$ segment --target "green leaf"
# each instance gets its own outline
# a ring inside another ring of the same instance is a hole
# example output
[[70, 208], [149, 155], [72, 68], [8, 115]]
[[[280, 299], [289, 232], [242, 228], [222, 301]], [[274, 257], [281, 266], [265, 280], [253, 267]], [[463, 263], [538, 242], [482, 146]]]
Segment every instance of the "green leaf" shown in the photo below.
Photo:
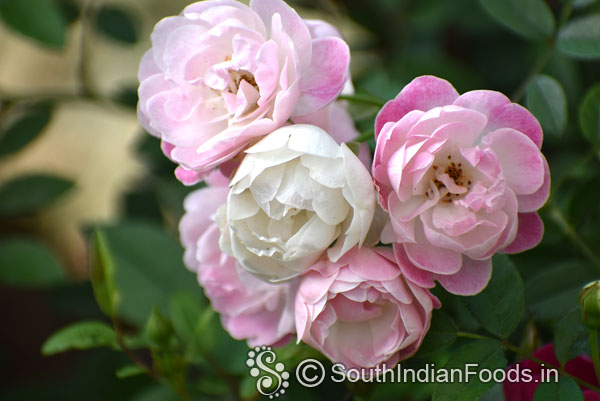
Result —
[[133, 397], [130, 398], [129, 401], [181, 401], [181, 397], [180, 397], [169, 387], [160, 384], [156, 384], [146, 389], [141, 391]]
[[137, 106], [138, 100], [138, 96], [137, 87], [133, 85], [129, 86], [126, 86], [118, 90], [112, 98], [118, 103], [135, 111]]
[[103, 313], [110, 317], [116, 317], [118, 306], [120, 300], [120, 296], [117, 290], [115, 280], [115, 267], [112, 255], [110, 254], [104, 232], [96, 231], [93, 235], [90, 250], [90, 258], [91, 280], [95, 299]]
[[52, 335], [46, 340], [42, 346], [42, 354], [47, 355], [51, 355], [74, 349], [81, 350], [100, 347], [108, 347], [116, 350], [120, 349], [117, 340], [116, 335], [111, 327], [102, 322], [96, 321], [82, 321], [63, 328]]
[[598, 146], [600, 145], [600, 84], [595, 84], [586, 94], [579, 110], [579, 121], [580, 127], [584, 135], [593, 145]]
[[564, 26], [560, 31], [558, 36], [557, 47], [559, 50], [567, 55], [574, 57], [587, 59], [594, 58], [600, 58], [600, 14], [593, 14], [574, 19]]
[[218, 363], [221, 369], [229, 373], [236, 374], [244, 374], [248, 371], [245, 362], [246, 355], [248, 351], [248, 347], [245, 342], [233, 339], [229, 333], [225, 331], [221, 324], [219, 316], [212, 308], [205, 308], [201, 315], [195, 330], [195, 340], [192, 344], [191, 355], [198, 360], [206, 355], [211, 356], [214, 363]]
[[455, 341], [457, 337], [458, 328], [452, 319], [444, 312], [440, 310], [435, 310], [432, 316], [430, 328], [419, 350], [419, 356], [428, 354], [447, 347]]
[[479, 400], [488, 390], [494, 386], [494, 380], [487, 381], [487, 376], [480, 380], [479, 373], [487, 369], [492, 371], [498, 369], [503, 369], [507, 366], [507, 361], [504, 355], [501, 343], [493, 340], [482, 340], [469, 342], [457, 350], [444, 367], [446, 372], [450, 372], [453, 368], [464, 372], [467, 370], [476, 374], [470, 375], [468, 381], [465, 373], [462, 380], [455, 380], [451, 381], [449, 376], [448, 382], [440, 382], [439, 378], [434, 390], [432, 401], [472, 401]]
[[199, 363], [204, 360], [201, 350], [201, 346], [199, 343], [203, 342], [204, 335], [202, 328], [198, 328], [203, 315], [203, 304], [197, 297], [187, 293], [179, 293], [171, 298], [169, 311], [176, 334], [185, 343], [185, 352], [184, 356], [186, 360], [195, 363]]
[[36, 175], [22, 176], [5, 183], [0, 188], [0, 215], [5, 215], [22, 214], [35, 212], [47, 206], [65, 194], [73, 186], [73, 182], [66, 179], [52, 176], [42, 175]]
[[550, 76], [544, 75], [538, 75], [527, 91], [527, 106], [540, 122], [545, 132], [557, 135], [562, 134], [565, 128], [567, 120], [567, 103], [565, 94], [560, 83]]
[[536, 389], [533, 401], [584, 401], [583, 393], [575, 381], [569, 377], [561, 376], [558, 382], [551, 381], [542, 383]]
[[498, 254], [493, 257], [493, 275], [487, 287], [480, 293], [471, 297], [465, 297], [466, 304], [485, 329], [491, 333], [504, 338], [508, 337], [516, 327], [520, 320], [524, 309], [524, 286], [520, 276], [516, 268], [507, 255]]
[[50, 120], [52, 112], [51, 104], [43, 103], [33, 107], [28, 110], [9, 126], [4, 131], [0, 136], [0, 156], [8, 155], [17, 152], [23, 148], [40, 134]]
[[542, 272], [529, 279], [526, 284], [526, 301], [528, 310], [536, 320], [548, 320], [559, 319], [563, 317], [577, 305], [579, 293], [584, 284], [597, 277], [597, 271], [591, 266], [581, 261], [573, 260], [569, 261], [547, 266]]
[[106, 241], [106, 248], [114, 266], [114, 291], [117, 301], [117, 314], [126, 320], [139, 326], [144, 325], [155, 306], [164, 311], [169, 310], [169, 303], [172, 296], [179, 292], [184, 291], [195, 296], [201, 297], [201, 291], [196, 278], [182, 263], [183, 251], [177, 240], [157, 226], [146, 223], [125, 222], [115, 226], [107, 227], [103, 231]]
[[54, 0], [56, 4], [64, 18], [65, 24], [70, 25], [76, 21], [77, 21], [80, 15], [80, 10], [77, 3], [77, 0]]
[[132, 44], [138, 40], [136, 28], [132, 14], [120, 8], [112, 6], [104, 6], [96, 13], [96, 22], [95, 27], [101, 32], [111, 38], [125, 43]]
[[530, 39], [539, 39], [549, 37], [553, 34], [555, 26], [554, 16], [545, 1], [541, 0], [478, 0], [484, 9], [495, 19], [502, 24], [518, 34]]
[[451, 294], [444, 290], [442, 286], [438, 286], [433, 289], [434, 296], [437, 296], [443, 306], [444, 311], [451, 317], [460, 330], [474, 332], [478, 331], [481, 327], [480, 323], [467, 306], [465, 301], [465, 297]]
[[479, 401], [505, 401], [504, 393], [503, 391], [503, 387], [501, 383], [495, 383], [480, 399]]
[[65, 276], [60, 263], [54, 255], [45, 247], [29, 239], [4, 239], [0, 244], [0, 282], [11, 285], [24, 286], [50, 285], [65, 282]]
[[556, 325], [555, 329], [554, 346], [555, 353], [562, 366], [569, 360], [574, 358], [584, 352], [589, 351], [588, 346], [588, 331], [582, 321], [582, 312], [580, 308], [576, 307], [559, 321]]
[[0, 3], [0, 16], [6, 25], [27, 36], [43, 44], [59, 48], [63, 46], [65, 38], [66, 24], [63, 16], [59, 8], [52, 0], [5, 0]]
[[197, 296], [192, 295], [188, 293], [177, 293], [172, 298], [170, 302], [169, 309], [173, 325], [178, 336], [188, 343], [193, 340], [195, 336], [195, 329], [202, 314], [203, 307], [202, 303]]
[[135, 376], [146, 373], [146, 370], [136, 365], [129, 364], [121, 367], [117, 369], [115, 373], [118, 378], [121, 379], [127, 378]]

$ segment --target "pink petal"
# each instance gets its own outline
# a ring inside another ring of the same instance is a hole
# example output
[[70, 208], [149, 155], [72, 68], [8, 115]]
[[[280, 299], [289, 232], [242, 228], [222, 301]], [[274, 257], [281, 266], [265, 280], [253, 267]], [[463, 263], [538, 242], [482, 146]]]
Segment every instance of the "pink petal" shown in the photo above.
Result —
[[182, 166], [178, 166], [175, 171], [175, 174], [178, 180], [182, 182], [185, 185], [190, 186], [195, 184], [203, 180], [209, 172], [200, 172], [192, 170], [187, 169]]
[[503, 253], [511, 254], [521, 252], [532, 248], [539, 244], [542, 238], [544, 231], [544, 226], [541, 219], [537, 213], [533, 212], [534, 213], [518, 213], [518, 229], [516, 238], [512, 243], [502, 250]]
[[403, 244], [410, 261], [418, 267], [434, 273], [451, 274], [458, 272], [461, 268], [463, 258], [461, 253], [455, 251], [434, 246], [426, 239], [422, 231], [416, 235], [417, 242]]
[[542, 185], [535, 193], [528, 195], [521, 195], [517, 196], [519, 212], [532, 212], [537, 210], [543, 206], [548, 199], [551, 183], [550, 173], [548, 164], [544, 156], [542, 155], [543, 160], [544, 164], [544, 181]]
[[416, 78], [406, 86], [402, 90], [394, 99], [386, 103], [377, 116], [375, 126], [375, 134], [378, 135], [385, 123], [390, 121], [395, 122], [400, 120], [404, 115], [413, 110], [419, 110], [426, 111], [435, 107], [447, 105], [453, 103], [459, 95], [452, 85], [448, 81], [432, 76], [422, 76]]
[[474, 295], [482, 291], [487, 285], [491, 277], [492, 267], [491, 259], [487, 259], [482, 261], [478, 260], [474, 260], [467, 257], [463, 257], [463, 261], [461, 269], [457, 273], [450, 275], [435, 275], [435, 279], [440, 282], [445, 289], [450, 292], [457, 295]]
[[250, 8], [258, 14], [267, 27], [267, 30], [270, 35], [272, 17], [276, 14], [280, 15], [282, 24], [285, 31], [293, 41], [293, 45], [298, 55], [302, 70], [306, 69], [311, 61], [311, 37], [307, 26], [295, 10], [290, 7], [284, 2], [280, 0], [250, 0]]
[[189, 24], [190, 22], [186, 18], [178, 16], [168, 17], [161, 20], [156, 24], [151, 35], [152, 45], [152, 52], [156, 65], [159, 69], [164, 70], [166, 66], [164, 58], [164, 53], [166, 49], [166, 45], [171, 33], [178, 28]]
[[360, 276], [363, 280], [382, 281], [392, 280], [401, 274], [398, 266], [381, 256], [372, 249], [367, 247], [357, 248], [356, 247], [343, 256], [344, 263], [349, 263], [349, 270]]
[[343, 322], [352, 323], [360, 323], [368, 320], [377, 318], [382, 312], [380, 307], [367, 302], [355, 302], [341, 294], [329, 301], [333, 307], [339, 320]]
[[424, 288], [432, 288], [436, 285], [433, 280], [433, 276], [431, 272], [416, 267], [408, 258], [403, 244], [394, 244], [393, 247], [396, 260], [404, 276], [409, 280]]
[[306, 70], [303, 70], [303, 74], [300, 85], [301, 94], [293, 114], [296, 115], [302, 115], [311, 113], [323, 107], [335, 99], [335, 98], [342, 90], [348, 77], [347, 72], [350, 59], [350, 54], [348, 46], [343, 40], [335, 37], [330, 37], [313, 40], [312, 45], [312, 59], [310, 67]]
[[486, 132], [491, 132], [501, 128], [512, 128], [521, 132], [528, 136], [535, 143], [538, 148], [541, 148], [543, 135], [541, 127], [536, 118], [526, 109], [520, 105], [513, 103], [506, 96], [499, 92], [484, 90], [477, 90], [464, 93], [453, 104], [460, 106], [479, 111], [489, 117]]
[[153, 75], [162, 72], [155, 63], [154, 58], [153, 49], [149, 49], [143, 56], [140, 62], [138, 73], [138, 80], [141, 82], [147, 78]]
[[273, 40], [269, 40], [262, 45], [256, 56], [257, 69], [254, 75], [257, 84], [260, 90], [260, 99], [257, 105], [261, 106], [270, 100], [270, 96], [276, 88], [279, 76], [279, 64], [277, 44]]
[[532, 194], [538, 191], [544, 182], [544, 159], [536, 145], [525, 135], [518, 131], [508, 128], [503, 128], [495, 131], [489, 134], [483, 139], [482, 143], [489, 146], [495, 153], [502, 167], [502, 171], [508, 185], [514, 190], [515, 194]]
[[321, 20], [303, 19], [308, 28], [310, 32], [313, 39], [325, 37], [337, 37], [343, 39], [342, 35], [339, 30], [329, 23]]

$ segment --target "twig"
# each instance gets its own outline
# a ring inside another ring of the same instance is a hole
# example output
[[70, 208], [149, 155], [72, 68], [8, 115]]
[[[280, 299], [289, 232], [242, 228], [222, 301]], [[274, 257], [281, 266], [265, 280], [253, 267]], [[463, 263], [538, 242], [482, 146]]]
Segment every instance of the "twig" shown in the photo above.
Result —
[[566, 23], [572, 11], [572, 2], [575, 0], [568, 0], [562, 9], [558, 21], [558, 23], [551, 39], [547, 40], [547, 45], [541, 56], [534, 65], [523, 82], [519, 86], [511, 97], [512, 102], [516, 102], [520, 101], [529, 86], [535, 78], [544, 68], [549, 61], [555, 49], [558, 34], [563, 25]]
[[553, 203], [549, 203], [548, 206], [550, 216], [557, 225], [561, 228], [564, 233], [581, 252], [584, 255], [600, 270], [600, 259], [583, 240], [572, 226], [571, 226], [558, 207], [556, 207]]
[[79, 37], [77, 65], [76, 69], [78, 90], [77, 91], [80, 96], [85, 97], [89, 96], [93, 93], [89, 79], [87, 60], [87, 34], [88, 26], [93, 16], [94, 4], [95, 0], [88, 0], [82, 11], [80, 25], [81, 25]]

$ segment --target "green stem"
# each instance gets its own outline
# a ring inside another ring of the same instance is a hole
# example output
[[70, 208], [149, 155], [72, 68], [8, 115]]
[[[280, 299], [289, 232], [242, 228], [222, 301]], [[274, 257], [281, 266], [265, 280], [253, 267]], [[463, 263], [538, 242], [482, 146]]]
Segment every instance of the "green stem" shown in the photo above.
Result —
[[575, 0], [569, 0], [563, 7], [560, 13], [555, 31], [552, 37], [547, 41], [547, 45], [543, 52], [528, 74], [524, 81], [519, 86], [511, 97], [512, 102], [517, 102], [521, 100], [527, 89], [531, 84], [537, 75], [542, 71], [549, 61], [555, 49], [558, 33], [560, 29], [567, 21], [572, 11], [572, 2]]
[[548, 206], [550, 216], [554, 222], [558, 225], [571, 241], [581, 252], [584, 255], [600, 270], [600, 259], [583, 240], [569, 223], [560, 210], [554, 204], [550, 203]]
[[[542, 360], [534, 356], [530, 352], [526, 352], [506, 340], [501, 342], [505, 348], [511, 351], [525, 359], [528, 359], [540, 365], [558, 370], [561, 375], [569, 377], [581, 386], [594, 391], [600, 393], [600, 388], [579, 378], [572, 375], [564, 370], [564, 368], [560, 366], [556, 366], [551, 363]], [[493, 337], [467, 332], [458, 331], [457, 336], [459, 337], [480, 340], [493, 340], [498, 341], [498, 339]], [[598, 355], [597, 351], [595, 355]]]
[[385, 105], [386, 101], [377, 97], [371, 95], [359, 94], [352, 95], [340, 95], [337, 100], [345, 100], [356, 103], [361, 103], [374, 106], [381, 107]]
[[524, 95], [527, 89], [531, 84], [539, 73], [540, 73], [549, 61], [554, 51], [555, 45], [555, 39], [553, 38], [548, 41], [547, 46], [540, 57], [534, 65], [523, 82], [519, 86], [511, 97], [512, 102], [519, 102]]
[[[579, 171], [583, 167], [596, 158], [596, 155], [598, 150], [596, 146], [594, 145], [585, 157], [581, 159], [575, 164], [570, 167], [570, 171]], [[565, 181], [574, 177], [570, 174], [564, 174], [557, 180], [553, 179], [552, 184], [552, 192], [549, 203], [551, 203], [552, 198], [553, 194], [560, 193], [560, 190]]]
[[589, 339], [591, 354], [592, 356], [594, 369], [599, 383], [600, 383], [600, 355], [598, 345], [598, 330], [589, 328]]
[[162, 382], [160, 378], [152, 368], [147, 366], [146, 364], [139, 360], [135, 354], [129, 348], [125, 343], [119, 323], [117, 319], [113, 317], [112, 320], [113, 328], [115, 332], [116, 336], [117, 342], [120, 347], [125, 354], [133, 363], [158, 382]]
[[95, 0], [88, 0], [83, 9], [81, 16], [81, 23], [78, 47], [77, 70], [77, 75], [78, 93], [84, 97], [93, 95], [93, 91], [90, 84], [88, 62], [87, 64], [88, 56], [87, 35], [89, 26], [93, 17]]

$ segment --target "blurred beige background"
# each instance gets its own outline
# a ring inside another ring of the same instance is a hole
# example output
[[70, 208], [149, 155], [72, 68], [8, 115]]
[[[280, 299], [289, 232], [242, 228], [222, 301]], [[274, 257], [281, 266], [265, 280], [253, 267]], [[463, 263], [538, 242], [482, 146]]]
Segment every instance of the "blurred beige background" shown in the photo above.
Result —
[[[146, 168], [133, 151], [143, 132], [132, 109], [101, 99], [113, 96], [125, 87], [137, 86], [137, 66], [142, 55], [150, 46], [150, 34], [155, 23], [163, 17], [179, 13], [189, 2], [185, 0], [109, 0], [92, 2], [93, 7], [114, 3], [136, 17], [139, 40], [134, 44], [121, 43], [95, 31], [88, 22], [84, 24], [81, 17], [70, 25], [64, 48], [59, 50], [44, 47], [0, 23], [0, 98], [19, 99], [33, 101], [48, 97], [56, 100], [52, 119], [43, 132], [23, 149], [15, 154], [0, 160], [0, 182], [28, 173], [47, 173], [69, 178], [75, 182], [75, 189], [35, 217], [17, 220], [13, 229], [36, 235], [56, 250], [73, 278], [87, 278], [86, 244], [81, 229], [94, 223], [109, 221], [118, 216], [123, 192], [143, 178]], [[342, 17], [327, 1], [321, 8], [330, 12], [299, 11], [306, 18], [319, 18], [328, 20], [340, 28], [353, 48], [353, 74], [357, 74], [372, 62], [373, 55], [360, 50], [371, 40], [367, 33], [351, 21]], [[97, 100], [87, 100], [75, 96], [81, 88], [81, 53], [83, 57], [85, 85]], [[10, 123], [13, 114], [10, 109], [0, 120], [0, 127]], [[80, 0], [78, 4], [83, 10], [91, 2]]]

